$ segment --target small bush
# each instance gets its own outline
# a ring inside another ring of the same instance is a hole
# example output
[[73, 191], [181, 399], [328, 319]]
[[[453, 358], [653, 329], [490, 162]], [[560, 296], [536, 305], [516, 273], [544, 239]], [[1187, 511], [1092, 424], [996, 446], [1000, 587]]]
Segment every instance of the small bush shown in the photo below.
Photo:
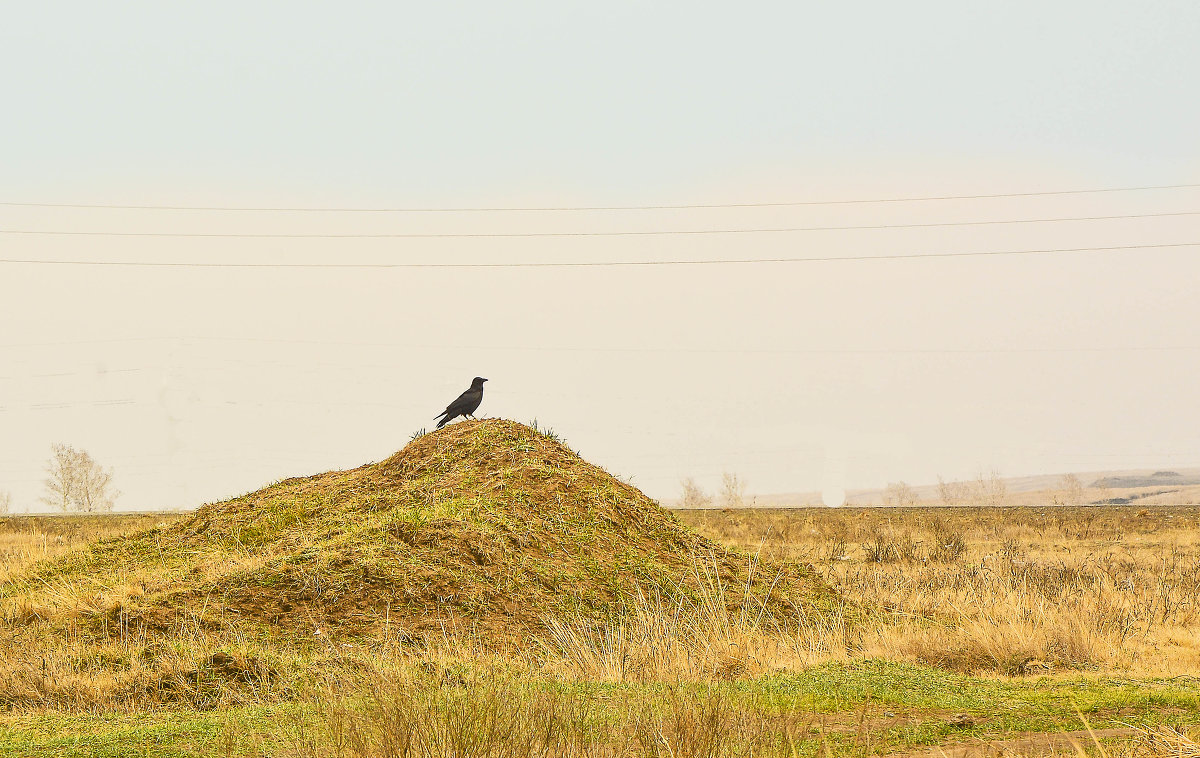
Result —
[[928, 553], [928, 560], [941, 563], [952, 563], [962, 557], [967, 548], [965, 537], [961, 531], [949, 529], [940, 521], [934, 523], [932, 530], [932, 544]]
[[881, 532], [875, 533], [870, 540], [862, 545], [866, 561], [872, 563], [911, 563], [920, 561], [919, 544], [914, 540], [909, 532], [906, 531], [898, 535], [894, 533], [887, 535]]

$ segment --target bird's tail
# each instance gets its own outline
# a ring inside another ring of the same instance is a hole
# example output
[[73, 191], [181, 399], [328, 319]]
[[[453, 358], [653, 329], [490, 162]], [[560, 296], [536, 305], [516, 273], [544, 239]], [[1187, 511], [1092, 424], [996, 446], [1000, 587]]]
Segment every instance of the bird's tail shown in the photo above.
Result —
[[445, 415], [445, 417], [440, 420], [435, 429], [441, 429], [450, 419], [450, 415]]

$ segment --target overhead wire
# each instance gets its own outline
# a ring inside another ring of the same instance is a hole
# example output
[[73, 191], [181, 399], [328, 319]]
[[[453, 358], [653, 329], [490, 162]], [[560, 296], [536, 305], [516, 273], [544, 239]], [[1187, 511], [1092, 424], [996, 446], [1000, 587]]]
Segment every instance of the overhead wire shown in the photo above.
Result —
[[1200, 242], [1175, 242], [1168, 243], [982, 251], [830, 256], [659, 260], [587, 261], [455, 262], [352, 262], [330, 263], [270, 262], [162, 261], [0, 258], [2, 264], [76, 266], [171, 268], [282, 269], [505, 269], [528, 268], [590, 268], [735, 265], [808, 263], [852, 261], [936, 259], [1043, 255], [1067, 253], [1088, 253], [1193, 247], [1200, 246]]
[[[121, 266], [189, 268], [329, 268], [353, 269], [420, 268], [566, 268], [630, 266], [729, 265], [1026, 255], [1181, 248], [1200, 246], [1200, 242], [1169, 243], [1090, 247], [898, 254], [773, 258], [624, 261], [458, 263], [332, 263], [119, 261], [0, 259], [0, 263], [43, 265]], [[3, 229], [0, 233], [16, 235], [47, 235], [140, 237], [351, 238], [494, 238], [517, 237], [592, 237], [737, 234], [896, 229], [1056, 223], [1195, 216], [1198, 211], [1175, 211], [1145, 214], [839, 226], [702, 229], [663, 229], [587, 232], [394, 233], [378, 234], [294, 234], [127, 232]], [[1091, 194], [1200, 187], [1200, 183], [1100, 189], [787, 202], [614, 206], [469, 208], [263, 208], [113, 205], [0, 202], [0, 206], [22, 207], [210, 211], [359, 212], [596, 211], [743, 208], [865, 204]], [[1198, 346], [1158, 346], [1047, 348], [921, 349], [754, 350], [627, 348], [561, 348], [541, 346], [502, 349], [537, 350], [734, 353], [925, 354], [1034, 353], [1195, 350]], [[137, 401], [123, 399], [80, 403], [43, 403], [30, 408], [53, 409], [82, 405], [129, 405]], [[262, 404], [231, 401], [232, 405]]]
[[483, 238], [563, 238], [586, 237], [676, 236], [748, 234], [910, 229], [1047, 223], [1083, 222], [1197, 216], [1200, 211], [1173, 211], [1136, 214], [1123, 214], [1087, 216], [886, 224], [823, 226], [727, 228], [709, 229], [671, 229], [592, 231], [480, 232], [298, 233], [208, 232], [148, 232], [124, 231], [0, 229], [0, 234], [23, 235], [110, 237], [199, 238], [288, 239], [460, 239]]
[[95, 369], [80, 371], [57, 372], [37, 374], [15, 375], [0, 375], [0, 380], [17, 380], [53, 378], [59, 378], [73, 376], [89, 375], [99, 378], [105, 377], [109, 375], [120, 374], [138, 373], [147, 369], [139, 367], [139, 368], [108, 369], [100, 370]]
[[533, 212], [628, 211], [791, 207], [988, 199], [1095, 194], [1200, 188], [1200, 183], [1172, 184], [1061, 190], [1048, 190], [998, 193], [886, 197], [881, 198], [750, 202], [740, 203], [700, 203], [588, 206], [522, 206], [396, 207], [268, 207], [129, 204], [55, 203], [49, 202], [9, 201], [0, 202], [0, 206], [11, 207], [184, 211], [244, 212], [387, 213]]
[[[285, 338], [215, 336], [189, 336], [184, 338], [170, 337], [129, 337], [127, 341], [241, 342], [246, 343], [461, 351], [470, 350], [590, 353], [670, 353], [693, 354], [871, 355], [988, 354], [1140, 352], [1163, 352], [1200, 350], [1200, 344], [1024, 347], [944, 348], [929, 347], [893, 348], [699, 348], [672, 346], [633, 347], [544, 345], [455, 345], [416, 343], [330, 340], [308, 340]], [[285, 362], [250, 361], [240, 358], [218, 359], [225, 366], [234, 365], [255, 368], [328, 368], [350, 370], [402, 368], [408, 364], [394, 363], [368, 365], [305, 361], [299, 363]], [[170, 366], [162, 365], [120, 369], [101, 373], [86, 371], [31, 375], [4, 375], [0, 379], [19, 379], [79, 375], [98, 375], [169, 370]], [[0, 343], [3, 348], [55, 345], [60, 343]], [[120, 339], [105, 339], [94, 341], [71, 341], [70, 345], [109, 344]], [[212, 364], [203, 366], [189, 366], [189, 370], [226, 370]]]

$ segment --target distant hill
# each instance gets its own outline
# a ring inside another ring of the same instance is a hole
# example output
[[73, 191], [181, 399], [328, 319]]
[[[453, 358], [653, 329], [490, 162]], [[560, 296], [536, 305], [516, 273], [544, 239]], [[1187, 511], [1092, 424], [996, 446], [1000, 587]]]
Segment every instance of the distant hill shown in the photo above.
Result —
[[[1073, 472], [1085, 486], [1083, 497], [1085, 502], [1113, 501], [1119, 503], [1143, 502], [1147, 504], [1200, 503], [1200, 468], [1147, 469]], [[1052, 504], [1061, 491], [1063, 478], [1068, 472], [1002, 478], [1008, 493], [1008, 505]], [[758, 493], [746, 498], [746, 506], [768, 507], [818, 506], [823, 504], [821, 492], [817, 491], [782, 493]], [[886, 505], [887, 488], [851, 490], [846, 493], [845, 505]], [[940, 504], [938, 484], [910, 485], [919, 503]]]
[[1111, 489], [1120, 488], [1134, 488], [1168, 486], [1179, 486], [1200, 485], [1200, 475], [1185, 475], [1176, 471], [1156, 471], [1149, 475], [1130, 475], [1104, 476], [1094, 481], [1090, 486], [1099, 488], [1106, 487]]

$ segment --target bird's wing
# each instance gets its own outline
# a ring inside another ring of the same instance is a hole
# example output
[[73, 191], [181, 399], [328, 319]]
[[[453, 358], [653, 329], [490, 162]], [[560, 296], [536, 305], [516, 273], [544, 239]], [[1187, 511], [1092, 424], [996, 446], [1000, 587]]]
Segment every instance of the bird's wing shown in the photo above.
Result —
[[441, 415], [460, 415], [466, 409], [470, 408], [472, 403], [474, 394], [472, 390], [467, 390], [451, 403]]

